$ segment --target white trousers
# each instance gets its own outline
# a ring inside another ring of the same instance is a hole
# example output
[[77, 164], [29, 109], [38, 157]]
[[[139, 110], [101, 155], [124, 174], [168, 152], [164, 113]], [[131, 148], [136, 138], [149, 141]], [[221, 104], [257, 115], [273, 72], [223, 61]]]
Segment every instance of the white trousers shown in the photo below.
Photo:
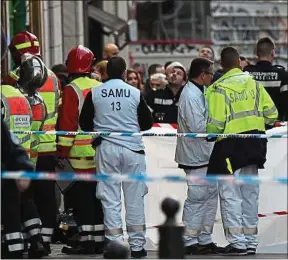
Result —
[[[227, 240], [233, 247], [241, 249], [252, 248], [256, 248], [258, 244], [256, 236], [257, 235], [258, 217], [259, 191], [259, 184], [235, 184], [228, 181], [219, 181], [218, 183], [220, 198], [221, 213], [225, 235]], [[255, 165], [251, 165], [235, 171], [234, 175], [239, 176], [258, 176], [258, 167]]]
[[[147, 185], [143, 182], [123, 182], [122, 185], [126, 214], [125, 218], [127, 231], [129, 238], [130, 249], [133, 251], [138, 251], [142, 250], [146, 242], [145, 235], [145, 228], [144, 197], [148, 192]], [[121, 146], [119, 146], [105, 140], [97, 147], [96, 156], [96, 164], [97, 172], [108, 174], [146, 174], [146, 170], [145, 155], [137, 153]], [[121, 181], [101, 181], [98, 183], [96, 195], [101, 201], [103, 207], [104, 215], [105, 237], [109, 240], [123, 240], [123, 235], [121, 215], [122, 204], [121, 199]]]
[[[195, 182], [188, 181], [187, 199], [185, 200], [182, 220], [185, 226], [185, 233], [184, 238], [185, 246], [193, 245], [198, 243], [204, 245], [212, 243], [211, 235], [213, 230], [217, 209], [218, 198], [217, 183], [202, 184]], [[207, 167], [197, 169], [185, 170], [186, 175], [201, 176], [206, 176], [207, 171]]]

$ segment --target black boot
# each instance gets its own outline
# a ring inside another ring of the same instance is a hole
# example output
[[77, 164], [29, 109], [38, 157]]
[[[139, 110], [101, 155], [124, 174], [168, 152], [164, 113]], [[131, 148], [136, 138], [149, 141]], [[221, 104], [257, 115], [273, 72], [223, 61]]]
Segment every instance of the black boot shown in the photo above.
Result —
[[131, 251], [131, 258], [136, 258], [140, 259], [138, 258], [143, 258], [147, 256], [147, 251], [144, 249], [143, 249], [139, 251]]
[[46, 252], [45, 256], [49, 256], [47, 255], [51, 254], [51, 252], [50, 243], [46, 242], [43, 242], [43, 245], [46, 251]]
[[22, 259], [23, 257], [23, 251], [17, 251], [13, 252], [8, 252], [8, 253], [5, 257], [4, 259]]
[[42, 242], [38, 241], [34, 241], [36, 242], [31, 242], [30, 248], [28, 250], [28, 258], [32, 259], [36, 259], [41, 258], [46, 255], [47, 255], [47, 252], [44, 247]]
[[85, 248], [79, 245], [75, 246], [77, 247], [70, 247], [64, 246], [61, 251], [63, 253], [70, 255], [79, 255], [77, 254], [91, 255], [95, 254], [95, 250], [94, 246], [93, 248]]

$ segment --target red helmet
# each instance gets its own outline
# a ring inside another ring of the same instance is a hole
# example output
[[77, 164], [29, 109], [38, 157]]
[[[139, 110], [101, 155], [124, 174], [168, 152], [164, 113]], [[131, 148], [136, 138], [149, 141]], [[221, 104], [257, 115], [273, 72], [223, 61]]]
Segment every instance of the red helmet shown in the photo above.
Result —
[[21, 56], [24, 54], [29, 53], [33, 55], [40, 56], [40, 45], [37, 37], [33, 34], [27, 31], [23, 31], [15, 35], [12, 40], [9, 46], [9, 49], [12, 55], [12, 57], [15, 63], [20, 64], [21, 62]]
[[68, 71], [68, 73], [90, 73], [91, 71], [91, 67], [94, 60], [94, 55], [91, 50], [81, 45], [80, 45], [75, 48], [72, 49], [68, 54], [67, 61], [66, 59], [66, 64]]

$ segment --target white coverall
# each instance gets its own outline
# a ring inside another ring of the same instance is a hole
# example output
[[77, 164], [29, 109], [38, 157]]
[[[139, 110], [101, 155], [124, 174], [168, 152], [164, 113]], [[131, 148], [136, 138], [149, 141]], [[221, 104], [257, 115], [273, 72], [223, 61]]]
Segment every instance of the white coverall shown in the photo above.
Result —
[[[184, 238], [186, 246], [194, 245], [198, 243], [204, 245], [212, 243], [211, 235], [213, 230], [217, 208], [218, 198], [217, 183], [200, 183], [188, 181], [187, 199], [185, 200], [183, 214], [183, 220], [185, 227], [185, 233]], [[189, 132], [206, 133], [207, 111], [207, 106], [204, 95], [200, 89], [192, 82], [188, 82], [184, 88], [181, 94], [178, 107], [178, 132], [184, 133]], [[177, 142], [175, 160], [187, 175], [200, 176], [205, 176], [207, 171], [207, 167], [214, 143], [208, 142], [204, 139], [184, 137], [177, 137]]]

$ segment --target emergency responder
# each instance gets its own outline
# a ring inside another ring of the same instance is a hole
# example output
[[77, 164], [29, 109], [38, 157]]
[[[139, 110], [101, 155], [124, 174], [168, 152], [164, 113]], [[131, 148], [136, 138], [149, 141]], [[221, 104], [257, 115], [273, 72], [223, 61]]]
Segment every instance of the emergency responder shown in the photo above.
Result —
[[[32, 113], [28, 102], [25, 97], [20, 91], [9, 85], [1, 85], [1, 143], [2, 147], [1, 160], [1, 168], [3, 171], [16, 170], [25, 170], [30, 171], [34, 169], [28, 159], [27, 155], [30, 155], [30, 146], [31, 140], [30, 135], [20, 134], [15, 137], [14, 135], [10, 135], [8, 130], [23, 131], [31, 130], [31, 119]], [[21, 216], [20, 207], [21, 203], [20, 198], [20, 191], [24, 191], [29, 186], [30, 182], [29, 180], [16, 180], [16, 184], [14, 180], [3, 179], [1, 182], [1, 223], [4, 227], [1, 248], [1, 258], [22, 258], [22, 253], [24, 249], [24, 243], [21, 226]], [[3, 28], [1, 28], [1, 42], [6, 44]], [[1, 53], [1, 61], [6, 57], [6, 52]], [[24, 149], [23, 149], [17, 144], [21, 144]]]
[[[43, 98], [39, 95], [38, 90], [47, 81], [48, 75], [48, 71], [47, 69], [39, 57], [27, 53], [22, 55], [21, 60], [21, 64], [19, 68], [19, 79], [16, 86], [25, 96], [30, 105], [32, 113], [31, 130], [36, 131], [43, 130], [43, 126], [46, 119], [47, 113]], [[38, 258], [50, 253], [45, 240], [45, 235], [41, 232], [43, 228], [41, 221], [38, 214], [38, 208], [36, 203], [37, 197], [36, 199], [38, 188], [38, 181], [33, 180], [28, 190], [23, 192], [21, 197], [22, 214], [24, 229], [28, 236], [31, 245], [28, 252], [30, 258]], [[35, 170], [38, 155], [38, 152], [40, 139], [40, 135], [31, 135], [30, 158]]]
[[[16, 142], [24, 148], [27, 156], [22, 155], [22, 149], [18, 149], [16, 145], [12, 144], [5, 144], [5, 142], [9, 142], [10, 137], [3, 138], [3, 135], [6, 134], [5, 130], [7, 126], [9, 130], [20, 131], [31, 131], [31, 119], [32, 115], [30, 106], [24, 95], [20, 91], [9, 85], [1, 85], [1, 105], [2, 119], [6, 124], [5, 129], [2, 123], [2, 153], [5, 157], [1, 159], [2, 164], [1, 166], [2, 170], [31, 170], [33, 169], [29, 161], [25, 158], [30, 155], [30, 147], [31, 139], [30, 135], [24, 134], [17, 134], [16, 138]], [[8, 255], [2, 255], [2, 257], [22, 258], [22, 252], [24, 248], [23, 237], [21, 232], [20, 195], [14, 180], [2, 180], [1, 184], [2, 190], [2, 223], [4, 227], [4, 241], [9, 245], [8, 248], [10, 252]], [[13, 147], [13, 153], [19, 152], [20, 158], [12, 158], [6, 156], [11, 156]], [[8, 152], [4, 151], [7, 147]], [[9, 159], [9, 166], [7, 165], [8, 161]], [[12, 165], [13, 161], [16, 165]], [[20, 159], [22, 161], [16, 161]], [[22, 167], [20, 163], [23, 163]]]
[[[48, 71], [47, 69], [39, 57], [29, 54], [22, 54], [22, 62], [19, 68], [19, 79], [16, 86], [24, 95], [29, 103], [32, 113], [31, 127], [31, 131], [37, 131], [41, 130], [46, 118], [46, 107], [43, 99], [38, 92], [38, 89], [44, 84], [47, 79], [48, 75]], [[30, 157], [31, 161], [35, 169], [38, 156], [38, 152], [40, 139], [40, 135], [32, 135], [31, 139], [30, 152]]]
[[[32, 114], [30, 106], [24, 95], [17, 89], [12, 86], [8, 85], [0, 85], [1, 93], [1, 106], [3, 119], [7, 126], [9, 130], [22, 131], [31, 131], [31, 124]], [[27, 134], [18, 134], [15, 136], [19, 139], [19, 144], [24, 148], [28, 156], [30, 157], [30, 152], [31, 136]]]
[[[21, 232], [21, 223], [20, 200], [20, 191], [22, 191], [29, 186], [29, 180], [23, 180], [1, 179], [1, 224], [3, 225], [2, 236], [2, 244], [4, 241], [4, 248], [1, 244], [1, 259], [21, 259], [23, 255], [24, 245], [23, 236]], [[18, 143], [18, 139], [9, 133], [9, 129], [2, 118], [6, 116], [2, 114], [1, 125], [1, 171], [32, 171], [33, 168], [25, 151]], [[25, 97], [19, 95], [14, 99], [17, 99], [21, 103], [22, 103], [20, 112], [23, 112], [28, 109], [28, 105], [25, 101]], [[15, 119], [15, 115], [10, 116]], [[13, 122], [13, 119], [8, 123]]]
[[177, 62], [174, 62], [165, 69], [171, 72], [166, 74], [168, 83], [166, 87], [162, 89], [155, 91], [150, 92], [146, 98], [147, 104], [152, 110], [153, 114], [154, 122], [161, 123], [172, 123], [177, 124], [178, 103], [182, 90], [187, 81], [187, 76], [186, 69], [181, 63]]
[[[67, 190], [65, 194], [73, 202], [73, 206], [75, 220], [78, 226], [79, 234], [79, 247], [64, 247], [62, 252], [69, 254], [86, 254], [103, 253], [104, 237], [103, 212], [101, 202], [95, 197], [96, 187], [96, 182], [83, 182], [79, 181], [72, 184]], [[84, 101], [88, 92], [92, 89], [99, 86], [102, 83], [90, 78], [92, 63], [94, 59], [94, 55], [89, 49], [80, 45], [69, 52], [66, 63], [69, 75], [69, 84], [65, 86], [63, 93], [63, 101], [61, 111], [59, 117], [59, 130], [68, 131], [81, 131], [79, 127], [79, 116], [81, 112]], [[58, 156], [62, 159], [60, 163], [64, 165], [67, 159], [75, 172], [80, 173], [82, 172], [94, 174], [96, 171], [96, 165], [94, 160], [95, 152], [91, 144], [92, 136], [86, 135], [78, 135], [76, 136], [59, 136], [58, 145]]]
[[39, 42], [36, 36], [31, 33], [25, 31], [19, 33], [14, 36], [9, 46], [8, 47], [10, 51], [15, 67], [15, 69], [9, 72], [8, 75], [3, 78], [3, 80], [4, 84], [8, 84], [14, 86], [15, 86], [19, 78], [19, 67], [21, 63], [21, 56], [26, 53], [29, 53], [35, 55], [40, 56], [40, 49]]
[[[120, 57], [113, 57], [108, 61], [107, 68], [107, 73], [110, 79], [98, 87], [92, 89], [92, 93], [88, 93], [87, 97], [84, 103], [80, 117], [80, 126], [83, 131], [138, 132], [141, 130], [149, 130], [152, 126], [152, 120], [151, 113], [138, 89], [124, 82], [125, 77], [126, 65], [125, 60]], [[132, 136], [128, 138], [121, 136], [103, 136], [103, 139], [98, 137], [93, 142], [94, 146], [98, 148], [95, 156], [97, 172], [107, 174], [111, 173], [118, 174], [146, 174], [144, 145], [140, 136]], [[126, 213], [126, 224], [131, 252], [131, 256], [139, 258], [148, 255], [144, 248], [145, 242], [145, 226], [144, 197], [148, 190], [145, 182], [123, 182], [122, 184]], [[108, 240], [123, 240], [123, 234], [121, 216], [121, 182], [115, 181], [104, 182], [100, 181], [97, 187], [97, 196], [102, 202], [104, 214], [105, 235]]]
[[[183, 220], [185, 227], [185, 233], [184, 238], [186, 254], [203, 254], [216, 253], [219, 251], [217, 247], [213, 242], [211, 236], [213, 229], [217, 208], [218, 197], [217, 184], [205, 184], [193, 181], [188, 181], [187, 199], [185, 200], [183, 214]], [[209, 86], [213, 77], [213, 62], [205, 58], [196, 58], [191, 63], [189, 74], [189, 81], [185, 86], [179, 99], [178, 116], [178, 132], [183, 133], [187, 132], [200, 133], [205, 133], [208, 115], [207, 106], [204, 95], [206, 88], [205, 86]], [[177, 137], [177, 142], [175, 160], [187, 175], [198, 176], [206, 176], [209, 159], [213, 148], [214, 143], [208, 142], [204, 139], [192, 139], [188, 137]]]
[[[50, 251], [50, 245], [51, 239], [56, 222], [56, 214], [55, 183], [52, 181], [37, 180], [35, 186], [35, 202], [43, 225], [41, 231], [47, 250]], [[60, 95], [60, 85], [56, 76], [52, 71], [48, 70], [48, 76], [46, 81], [38, 91], [43, 99], [47, 110], [47, 116], [42, 128], [43, 131], [55, 131], [56, 123], [58, 115], [58, 108], [61, 102]], [[10, 43], [9, 48], [12, 58], [16, 66], [20, 66], [22, 55], [28, 53], [40, 57], [40, 49], [39, 42], [36, 36], [26, 31], [24, 31], [15, 35]], [[46, 134], [44, 135], [39, 135], [38, 156], [36, 166], [36, 171], [45, 172], [45, 171], [54, 172], [56, 164], [55, 156], [56, 148], [56, 135], [50, 135]]]
[[[240, 68], [240, 59], [238, 51], [232, 47], [225, 47], [221, 53], [221, 64], [225, 73], [221, 78], [208, 88], [206, 95], [208, 103], [208, 114], [207, 133], [242, 134], [256, 134], [265, 133], [265, 125], [273, 126], [278, 116], [278, 112], [271, 98], [261, 83], [256, 82], [249, 74], [243, 72]], [[259, 184], [244, 184], [234, 183], [226, 180], [218, 182], [219, 188], [222, 220], [226, 238], [230, 244], [224, 250], [224, 254], [231, 255], [238, 255], [255, 254], [258, 243], [256, 238], [258, 221], [258, 210], [259, 188]], [[225, 138], [216, 140], [210, 159], [208, 167], [208, 174], [232, 174], [236, 176], [258, 176], [258, 168], [263, 168], [266, 158], [267, 140], [258, 138], [242, 139]]]
[[253, 78], [263, 85], [271, 97], [277, 108], [279, 113], [279, 119], [283, 121], [288, 121], [288, 73], [283, 66], [277, 65], [272, 66], [272, 62], [275, 57], [275, 45], [272, 39], [266, 37], [259, 40], [256, 47], [256, 53], [258, 58], [258, 62], [254, 65], [249, 65], [243, 69], [247, 71], [255, 77]]
[[117, 45], [111, 43], [107, 43], [104, 47], [103, 54], [103, 60], [107, 60], [111, 58], [112, 57], [118, 56], [119, 54], [119, 49]]

